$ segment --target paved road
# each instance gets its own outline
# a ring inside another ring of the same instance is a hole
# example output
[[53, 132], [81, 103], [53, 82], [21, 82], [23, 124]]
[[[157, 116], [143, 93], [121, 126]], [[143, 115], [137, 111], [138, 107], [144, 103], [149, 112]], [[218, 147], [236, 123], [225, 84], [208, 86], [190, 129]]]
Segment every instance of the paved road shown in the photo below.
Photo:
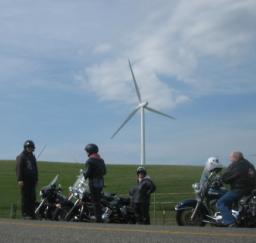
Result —
[[202, 242], [213, 243], [223, 243], [235, 242], [251, 243], [256, 242], [256, 229], [217, 228], [213, 227], [197, 228], [168, 226], [151, 226], [129, 225], [94, 224], [76, 223], [60, 222], [12, 220], [0, 219], [0, 243], [69, 243], [83, 242], [104, 243], [112, 242], [110, 243], [123, 243], [130, 242], [134, 243], [138, 242], [142, 243], [146, 242], [153, 243], [161, 242], [192, 243], [198, 243]]

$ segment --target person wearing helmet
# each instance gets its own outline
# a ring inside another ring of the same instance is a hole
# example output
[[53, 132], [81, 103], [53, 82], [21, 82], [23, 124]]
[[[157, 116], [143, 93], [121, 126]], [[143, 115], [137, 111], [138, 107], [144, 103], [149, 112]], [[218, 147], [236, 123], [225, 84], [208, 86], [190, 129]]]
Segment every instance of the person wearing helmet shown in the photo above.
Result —
[[220, 162], [218, 158], [214, 157], [209, 157], [205, 165], [203, 173], [202, 172], [201, 182], [205, 180], [208, 180], [208, 178], [211, 172], [215, 172], [218, 173], [223, 169], [223, 165]]
[[222, 168], [223, 170], [223, 166], [220, 162], [218, 158], [214, 157], [209, 157], [206, 163], [203, 171], [202, 174], [200, 181], [200, 189], [202, 193], [207, 187], [208, 180], [210, 173], [214, 172], [217, 173], [221, 172]]
[[131, 189], [129, 193], [130, 193], [132, 204], [134, 208], [136, 216], [137, 222], [137, 223], [142, 224], [150, 224], [150, 217], [149, 213], [150, 203], [150, 195], [156, 190], [156, 186], [148, 175], [146, 169], [143, 167], [138, 167], [136, 171], [137, 177], [137, 184]]
[[223, 175], [221, 177], [222, 181], [227, 184], [230, 184], [230, 191], [226, 193], [219, 199], [217, 203], [217, 207], [219, 210], [223, 218], [222, 224], [226, 226], [232, 226], [236, 224], [236, 221], [231, 212], [232, 204], [237, 201], [243, 196], [248, 194], [255, 188], [256, 174], [255, 168], [249, 161], [244, 158], [243, 154], [239, 151], [231, 152], [229, 158], [231, 163], [230, 164]]
[[37, 162], [35, 157], [33, 153], [35, 149], [35, 145], [33, 141], [31, 140], [27, 140], [24, 144], [22, 153], [16, 157], [16, 171], [17, 181], [19, 186], [21, 190], [21, 207], [22, 217], [25, 219], [34, 219], [35, 217], [35, 212], [34, 214], [35, 209], [36, 197], [36, 187], [38, 180], [38, 173]]
[[94, 144], [90, 144], [86, 145], [85, 150], [89, 158], [86, 162], [86, 170], [84, 173], [84, 177], [85, 179], [89, 179], [89, 186], [93, 202], [94, 202], [94, 208], [96, 220], [96, 222], [102, 222], [102, 218], [101, 197], [101, 193], [104, 186], [104, 176], [106, 173], [106, 168], [104, 160], [102, 159], [98, 153], [99, 151], [98, 146]]
[[208, 158], [208, 159], [205, 167], [207, 171], [211, 172], [216, 171], [214, 172], [218, 172], [222, 170], [223, 166], [220, 162], [218, 158], [214, 157], [212, 157]]

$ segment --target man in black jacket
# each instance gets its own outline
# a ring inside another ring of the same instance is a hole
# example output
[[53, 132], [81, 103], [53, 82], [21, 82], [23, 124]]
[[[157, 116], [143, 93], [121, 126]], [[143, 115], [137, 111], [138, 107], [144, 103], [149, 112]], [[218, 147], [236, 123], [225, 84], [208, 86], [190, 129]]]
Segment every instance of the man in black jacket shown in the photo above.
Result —
[[100, 156], [98, 153], [99, 150], [97, 145], [93, 144], [89, 144], [85, 147], [85, 151], [86, 151], [89, 158], [86, 162], [86, 170], [84, 174], [84, 178], [89, 180], [89, 186], [93, 202], [94, 202], [94, 208], [95, 212], [96, 222], [102, 222], [102, 218], [101, 197], [101, 193], [104, 186], [104, 178], [103, 178], [106, 173], [106, 167], [104, 161]]
[[241, 152], [235, 151], [230, 154], [230, 160], [231, 162], [227, 169], [221, 178], [223, 182], [230, 185], [231, 190], [218, 200], [217, 204], [217, 208], [219, 209], [221, 214], [223, 218], [223, 224], [228, 226], [231, 225], [231, 226], [235, 224], [235, 219], [232, 215], [231, 210], [232, 204], [237, 201], [243, 196], [249, 194], [255, 187], [256, 178], [256, 174], [255, 167], [247, 160], [246, 160]]
[[29, 140], [27, 140], [24, 144], [24, 148], [23, 152], [19, 155], [17, 156], [16, 161], [16, 173], [18, 184], [21, 190], [21, 209], [23, 218], [27, 219], [31, 219], [35, 218], [35, 212], [34, 214], [35, 209], [36, 195], [36, 187], [38, 180], [38, 172], [36, 159], [33, 153], [35, 149], [35, 145], [33, 141]]
[[142, 167], [138, 167], [137, 170], [137, 185], [134, 186], [130, 191], [130, 195], [132, 198], [132, 204], [134, 208], [138, 224], [150, 224], [150, 216], [149, 212], [150, 206], [150, 195], [156, 190], [156, 186], [155, 185], [151, 179], [147, 174], [146, 169]]

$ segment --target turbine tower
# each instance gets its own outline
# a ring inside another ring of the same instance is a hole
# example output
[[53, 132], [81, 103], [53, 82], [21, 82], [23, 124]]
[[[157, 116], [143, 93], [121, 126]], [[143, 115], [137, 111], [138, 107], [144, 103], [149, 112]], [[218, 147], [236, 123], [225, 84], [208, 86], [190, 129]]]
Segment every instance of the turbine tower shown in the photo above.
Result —
[[129, 66], [133, 80], [139, 103], [136, 108], [132, 111], [126, 119], [115, 132], [112, 136], [111, 139], [115, 137], [119, 132], [126, 124], [136, 113], [136, 112], [140, 110], [141, 118], [141, 161], [141, 165], [145, 165], [146, 154], [145, 151], [145, 109], [149, 111], [168, 118], [171, 119], [175, 119], [175, 118], [167, 114], [163, 113], [148, 106], [150, 104], [146, 101], [143, 101], [141, 97], [140, 89], [139, 88], [134, 74], [130, 60], [128, 60], [129, 64]]

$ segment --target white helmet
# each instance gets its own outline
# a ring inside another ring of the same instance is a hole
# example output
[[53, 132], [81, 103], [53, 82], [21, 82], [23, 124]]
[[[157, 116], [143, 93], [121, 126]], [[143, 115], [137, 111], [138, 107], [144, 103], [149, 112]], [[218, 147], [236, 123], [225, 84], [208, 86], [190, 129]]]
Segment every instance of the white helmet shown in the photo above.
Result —
[[220, 163], [218, 158], [214, 157], [210, 157], [210, 159], [209, 157], [206, 163], [205, 168], [206, 169], [210, 172], [216, 169], [222, 169], [223, 167], [224, 166]]

